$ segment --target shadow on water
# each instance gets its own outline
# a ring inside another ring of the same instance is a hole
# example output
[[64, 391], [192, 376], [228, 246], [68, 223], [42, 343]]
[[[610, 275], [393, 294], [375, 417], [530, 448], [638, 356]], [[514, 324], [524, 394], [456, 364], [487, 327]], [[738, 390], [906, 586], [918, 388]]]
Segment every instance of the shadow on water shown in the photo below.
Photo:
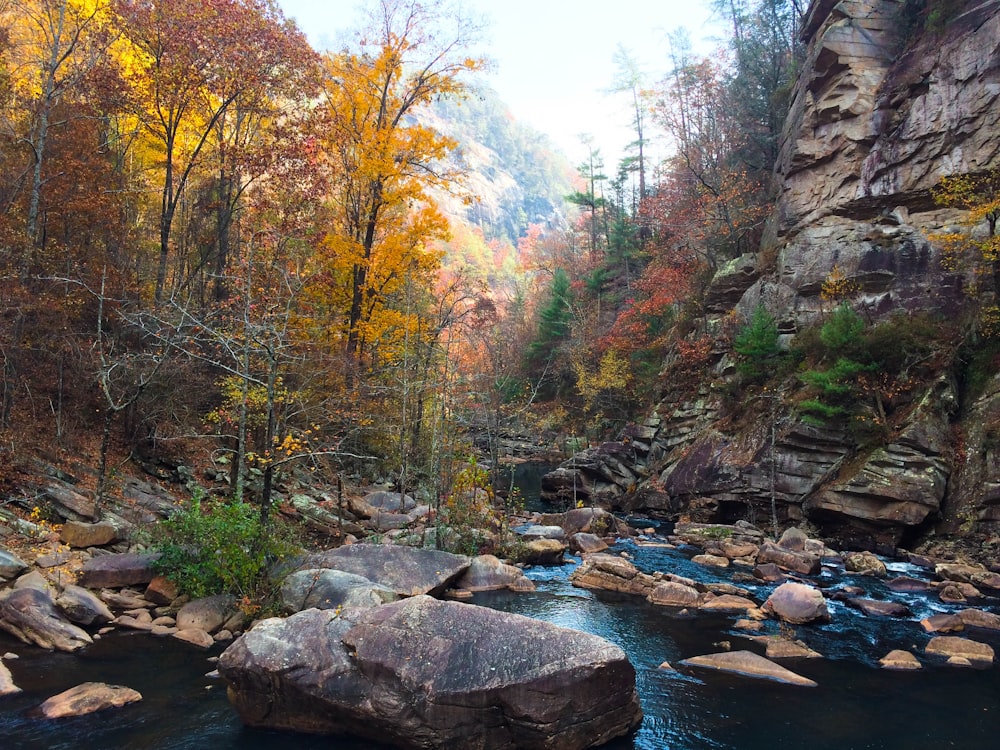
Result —
[[[576, 561], [558, 568], [538, 568], [527, 571], [538, 587], [534, 593], [477, 593], [475, 603], [538, 618], [605, 637], [625, 649], [635, 667], [645, 718], [636, 734], [606, 746], [611, 750], [747, 750], [808, 747], [812, 750], [976, 750], [995, 747], [1000, 733], [1000, 671], [953, 669], [929, 663], [917, 674], [878, 670], [875, 661], [892, 647], [904, 647], [919, 655], [928, 639], [915, 619], [938, 607], [929, 600], [912, 597], [915, 620], [876, 622], [834, 602], [832, 624], [799, 628], [797, 635], [827, 658], [786, 662], [788, 667], [818, 682], [817, 688], [801, 688], [710, 673], [661, 670], [660, 664], [720, 650], [716, 643], [726, 640], [736, 649], [763, 650], [732, 627], [734, 618], [716, 615], [691, 617], [647, 604], [641, 598], [577, 589], [568, 582]], [[214, 668], [206, 654], [176, 641], [137, 634], [112, 634], [78, 655], [52, 654], [22, 646], [0, 635], [0, 652], [16, 651], [22, 658], [7, 662], [23, 694], [0, 699], [0, 746], [5, 750], [194, 748], [272, 750], [325, 748], [379, 750], [373, 743], [244, 729], [226, 699], [223, 685], [205, 675]], [[144, 694], [142, 703], [94, 716], [58, 721], [30, 719], [26, 712], [57, 692], [91, 679], [130, 686]], [[708, 581], [726, 577], [691, 562], [683, 551], [640, 547], [629, 543], [622, 546], [644, 570], [663, 570]], [[865, 584], [877, 598], [885, 585], [840, 574], [820, 577], [820, 585]], [[979, 632], [970, 635], [1000, 648], [1000, 638]], [[753, 592], [758, 599], [766, 597], [769, 587], [762, 585]]]

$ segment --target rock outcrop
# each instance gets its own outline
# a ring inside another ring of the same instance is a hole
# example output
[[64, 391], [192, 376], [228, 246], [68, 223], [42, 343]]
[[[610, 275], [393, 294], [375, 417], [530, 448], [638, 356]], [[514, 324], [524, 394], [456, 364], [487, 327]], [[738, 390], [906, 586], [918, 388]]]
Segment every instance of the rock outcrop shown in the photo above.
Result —
[[633, 730], [641, 719], [633, 667], [619, 648], [594, 636], [563, 629], [541, 621], [474, 606], [419, 596], [362, 611], [305, 610], [285, 620], [264, 620], [229, 647], [219, 659], [219, 672], [229, 685], [229, 696], [247, 725], [314, 733], [346, 733], [403, 748], [480, 749], [548, 748], [558, 750], [594, 747]]
[[[970, 306], [966, 278], [945, 263], [927, 235], [956, 226], [965, 213], [935, 204], [931, 191], [944, 175], [981, 173], [1000, 166], [1000, 6], [995, 0], [976, 0], [950, 5], [945, 24], [907, 23], [907, 4], [896, 0], [812, 0], [800, 31], [806, 51], [791, 98], [776, 167], [777, 201], [757, 260], [744, 255], [719, 269], [705, 300], [710, 329], [731, 314], [744, 321], [760, 303], [773, 312], [785, 342], [829, 313], [823, 283], [836, 274], [850, 288], [851, 305], [873, 323], [924, 313], [957, 320]], [[859, 437], [847, 424], [809, 425], [802, 423], [792, 391], [775, 393], [747, 407], [751, 414], [726, 415], [721, 392], [734, 385], [722, 346], [718, 365], [696, 391], [659, 404], [654, 413], [612, 442], [574, 455], [543, 481], [543, 497], [558, 503], [581, 499], [610, 509], [715, 522], [765, 518], [782, 525], [808, 521], [843, 548], [890, 552], [936, 526], [945, 533], [1000, 530], [1000, 463], [997, 459], [1000, 377], [989, 369], [977, 394], [958, 388], [963, 363], [952, 352], [909, 384], [904, 404], [888, 416], [870, 413], [887, 423], [875, 439]]]

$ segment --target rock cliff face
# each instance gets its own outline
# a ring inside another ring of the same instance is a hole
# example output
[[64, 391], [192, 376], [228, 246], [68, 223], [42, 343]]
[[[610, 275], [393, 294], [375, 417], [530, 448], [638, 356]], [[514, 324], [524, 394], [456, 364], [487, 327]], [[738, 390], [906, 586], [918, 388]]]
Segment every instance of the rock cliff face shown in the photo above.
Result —
[[[929, 312], [953, 318], [964, 309], [963, 278], [943, 268], [937, 251], [925, 237], [958, 222], [959, 213], [935, 205], [930, 190], [943, 175], [982, 172], [1000, 165], [1000, 0], [971, 0], [945, 24], [933, 30], [905, 24], [904, 3], [898, 0], [813, 0], [800, 32], [808, 50], [793, 96], [776, 171], [779, 193], [760, 257], [742, 256], [718, 273], [705, 302], [710, 315], [721, 316], [735, 309], [745, 318], [761, 303], [776, 313], [780, 332], [791, 338], [823, 315], [822, 282], [839, 272], [854, 291], [852, 302], [871, 321], [885, 320], [895, 313]], [[593, 501], [622, 510], [715, 520], [746, 518], [757, 523], [809, 521], [846, 546], [888, 548], [913, 542], [931, 531], [995, 531], [1000, 519], [1000, 376], [975, 393], [957, 382], [958, 362], [938, 367], [933, 378], [919, 383], [883, 441], [864, 445], [844, 427], [816, 427], [801, 423], [787, 393], [759, 398], [748, 416], [720, 420], [728, 364], [724, 356], [697, 398], [663, 401], [654, 415], [617, 443], [576, 456], [543, 482], [543, 494], [552, 499]]]

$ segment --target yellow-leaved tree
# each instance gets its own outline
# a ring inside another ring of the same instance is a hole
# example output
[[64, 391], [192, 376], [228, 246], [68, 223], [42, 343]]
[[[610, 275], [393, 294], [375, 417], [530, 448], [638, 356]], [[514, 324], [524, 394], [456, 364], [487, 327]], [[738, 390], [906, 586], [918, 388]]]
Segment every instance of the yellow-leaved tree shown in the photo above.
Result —
[[376, 349], [383, 362], [398, 356], [411, 327], [405, 320], [418, 312], [407, 305], [407, 287], [433, 288], [441, 257], [430, 244], [448, 236], [448, 223], [429, 195], [430, 188], [457, 189], [460, 173], [444, 164], [457, 142], [424, 124], [418, 118], [420, 108], [440, 97], [463, 95], [463, 76], [481, 68], [484, 61], [467, 56], [465, 50], [479, 31], [474, 21], [450, 12], [442, 3], [407, 0], [381, 0], [353, 49], [327, 55], [321, 151], [330, 172], [329, 223], [319, 261], [323, 267], [322, 286], [316, 290], [327, 300], [345, 352], [357, 365]]

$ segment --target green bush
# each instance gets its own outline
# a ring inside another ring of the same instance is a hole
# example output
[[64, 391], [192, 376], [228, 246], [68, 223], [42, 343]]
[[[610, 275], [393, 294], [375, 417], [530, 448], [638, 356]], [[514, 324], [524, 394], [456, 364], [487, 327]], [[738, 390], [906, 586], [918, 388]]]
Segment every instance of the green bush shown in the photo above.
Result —
[[758, 305], [746, 326], [741, 329], [734, 339], [733, 349], [740, 357], [738, 368], [741, 374], [752, 380], [759, 380], [766, 376], [772, 368], [774, 363], [782, 354], [778, 344], [779, 333], [774, 317], [770, 315], [762, 305]]
[[231, 594], [253, 605], [261, 605], [270, 593], [268, 566], [291, 553], [294, 548], [284, 534], [262, 529], [257, 508], [243, 502], [203, 502], [200, 494], [195, 494], [189, 506], [158, 526], [154, 547], [161, 555], [155, 565], [156, 570], [175, 583], [182, 592], [194, 597], [223, 593]]

